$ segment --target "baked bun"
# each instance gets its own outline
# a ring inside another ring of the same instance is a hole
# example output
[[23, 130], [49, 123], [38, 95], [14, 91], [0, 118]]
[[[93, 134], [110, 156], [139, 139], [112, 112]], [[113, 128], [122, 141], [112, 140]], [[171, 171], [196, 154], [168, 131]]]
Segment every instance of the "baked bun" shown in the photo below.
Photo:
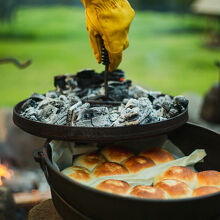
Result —
[[152, 159], [155, 163], [156, 165], [168, 162], [174, 160], [175, 160], [175, 159], [171, 153], [170, 153], [166, 150], [162, 148], [158, 147], [153, 147], [155, 148], [150, 148], [146, 150], [144, 150], [141, 154], [140, 152], [140, 156], [148, 157], [148, 158]]
[[94, 169], [93, 173], [92, 173], [95, 178], [96, 178], [104, 176], [110, 176], [114, 175], [127, 174], [129, 173], [127, 169], [121, 165], [117, 163], [109, 162], [105, 162], [99, 165]]
[[157, 183], [164, 179], [176, 179], [186, 183], [191, 188], [195, 188], [196, 186], [196, 173], [194, 171], [187, 167], [181, 166], [175, 166], [171, 167], [164, 172], [155, 177], [154, 182], [155, 185]]
[[104, 181], [97, 185], [96, 188], [97, 189], [102, 190], [104, 191], [113, 193], [123, 195], [127, 194], [129, 190], [131, 187], [127, 182], [119, 180], [114, 180], [110, 179], [105, 181]]
[[191, 197], [192, 193], [192, 191], [189, 186], [185, 183], [175, 179], [164, 179], [155, 185], [155, 187], [157, 187], [163, 190], [168, 194], [170, 198], [174, 199], [175, 198], [184, 198]]
[[200, 187], [194, 190], [192, 196], [194, 197], [201, 196], [214, 193], [219, 192], [220, 192], [220, 188], [213, 186], [203, 186], [201, 187]]
[[73, 165], [75, 166], [79, 166], [87, 168], [90, 172], [91, 171], [99, 164], [105, 161], [104, 157], [99, 153], [97, 152], [93, 152], [85, 154], [84, 154], [75, 158], [74, 162], [73, 160]]
[[149, 186], [143, 185], [137, 185], [139, 186], [135, 186], [130, 193], [131, 196], [139, 197], [141, 198], [158, 199], [166, 199], [167, 197], [167, 193], [161, 189], [156, 187]]
[[128, 169], [129, 173], [136, 173], [142, 170], [156, 165], [155, 164], [150, 158], [148, 158], [140, 156], [133, 156], [129, 158], [123, 163], [126, 168]]
[[220, 172], [213, 170], [206, 170], [208, 171], [204, 171], [197, 173], [197, 183], [198, 187], [203, 186], [215, 186], [220, 187]]
[[71, 166], [73, 167], [69, 167], [63, 170], [62, 173], [72, 179], [80, 182], [87, 182], [91, 180], [91, 176], [89, 170], [88, 170], [85, 168], [77, 166]]
[[111, 162], [121, 163], [123, 161], [129, 158], [129, 157], [134, 155], [133, 152], [125, 148], [124, 148], [113, 146], [109, 147], [105, 147], [101, 152], [106, 159]]

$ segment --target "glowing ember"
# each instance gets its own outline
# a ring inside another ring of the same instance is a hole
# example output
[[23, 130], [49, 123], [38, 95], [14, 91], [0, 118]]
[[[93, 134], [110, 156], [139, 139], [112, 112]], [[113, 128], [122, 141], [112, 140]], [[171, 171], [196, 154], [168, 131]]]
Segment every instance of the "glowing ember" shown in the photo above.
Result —
[[9, 179], [11, 177], [12, 173], [7, 167], [7, 166], [0, 163], [0, 186], [3, 184], [2, 179], [3, 176], [4, 178]]

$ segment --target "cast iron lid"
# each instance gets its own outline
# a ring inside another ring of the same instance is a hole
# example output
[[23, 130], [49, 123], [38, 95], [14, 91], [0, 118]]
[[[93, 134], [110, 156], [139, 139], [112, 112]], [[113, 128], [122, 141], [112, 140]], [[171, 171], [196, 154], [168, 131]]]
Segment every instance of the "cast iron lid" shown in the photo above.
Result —
[[25, 118], [20, 115], [21, 107], [26, 100], [20, 102], [14, 107], [13, 114], [13, 120], [15, 124], [23, 130], [29, 133], [43, 138], [60, 139], [69, 141], [73, 141], [84, 142], [82, 141], [91, 142], [96, 142], [103, 143], [107, 142], [131, 140], [140, 138], [147, 137], [155, 136], [165, 134], [176, 129], [186, 123], [188, 119], [188, 109], [187, 109], [178, 115], [172, 118], [159, 122], [151, 123], [143, 125], [133, 125], [121, 127], [77, 127], [63, 126], [43, 123], [30, 120]]

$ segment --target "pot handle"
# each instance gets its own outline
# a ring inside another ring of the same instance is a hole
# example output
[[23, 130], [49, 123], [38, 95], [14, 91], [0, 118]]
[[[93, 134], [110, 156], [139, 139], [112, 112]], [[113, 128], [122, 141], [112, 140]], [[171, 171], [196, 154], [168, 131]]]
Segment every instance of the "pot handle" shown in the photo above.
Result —
[[37, 150], [34, 150], [33, 154], [34, 160], [40, 164], [40, 166], [44, 173], [48, 183], [50, 185], [48, 170], [47, 168], [43, 154], [43, 152], [39, 149], [35, 149]]

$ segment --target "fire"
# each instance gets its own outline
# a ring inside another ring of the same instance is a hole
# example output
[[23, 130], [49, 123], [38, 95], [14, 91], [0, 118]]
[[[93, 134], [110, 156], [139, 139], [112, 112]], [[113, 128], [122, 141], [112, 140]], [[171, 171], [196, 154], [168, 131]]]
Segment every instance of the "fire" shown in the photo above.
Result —
[[7, 167], [7, 166], [0, 163], [0, 187], [3, 183], [2, 181], [2, 177], [3, 177], [7, 179], [9, 179], [10, 178], [12, 174], [8, 168]]

